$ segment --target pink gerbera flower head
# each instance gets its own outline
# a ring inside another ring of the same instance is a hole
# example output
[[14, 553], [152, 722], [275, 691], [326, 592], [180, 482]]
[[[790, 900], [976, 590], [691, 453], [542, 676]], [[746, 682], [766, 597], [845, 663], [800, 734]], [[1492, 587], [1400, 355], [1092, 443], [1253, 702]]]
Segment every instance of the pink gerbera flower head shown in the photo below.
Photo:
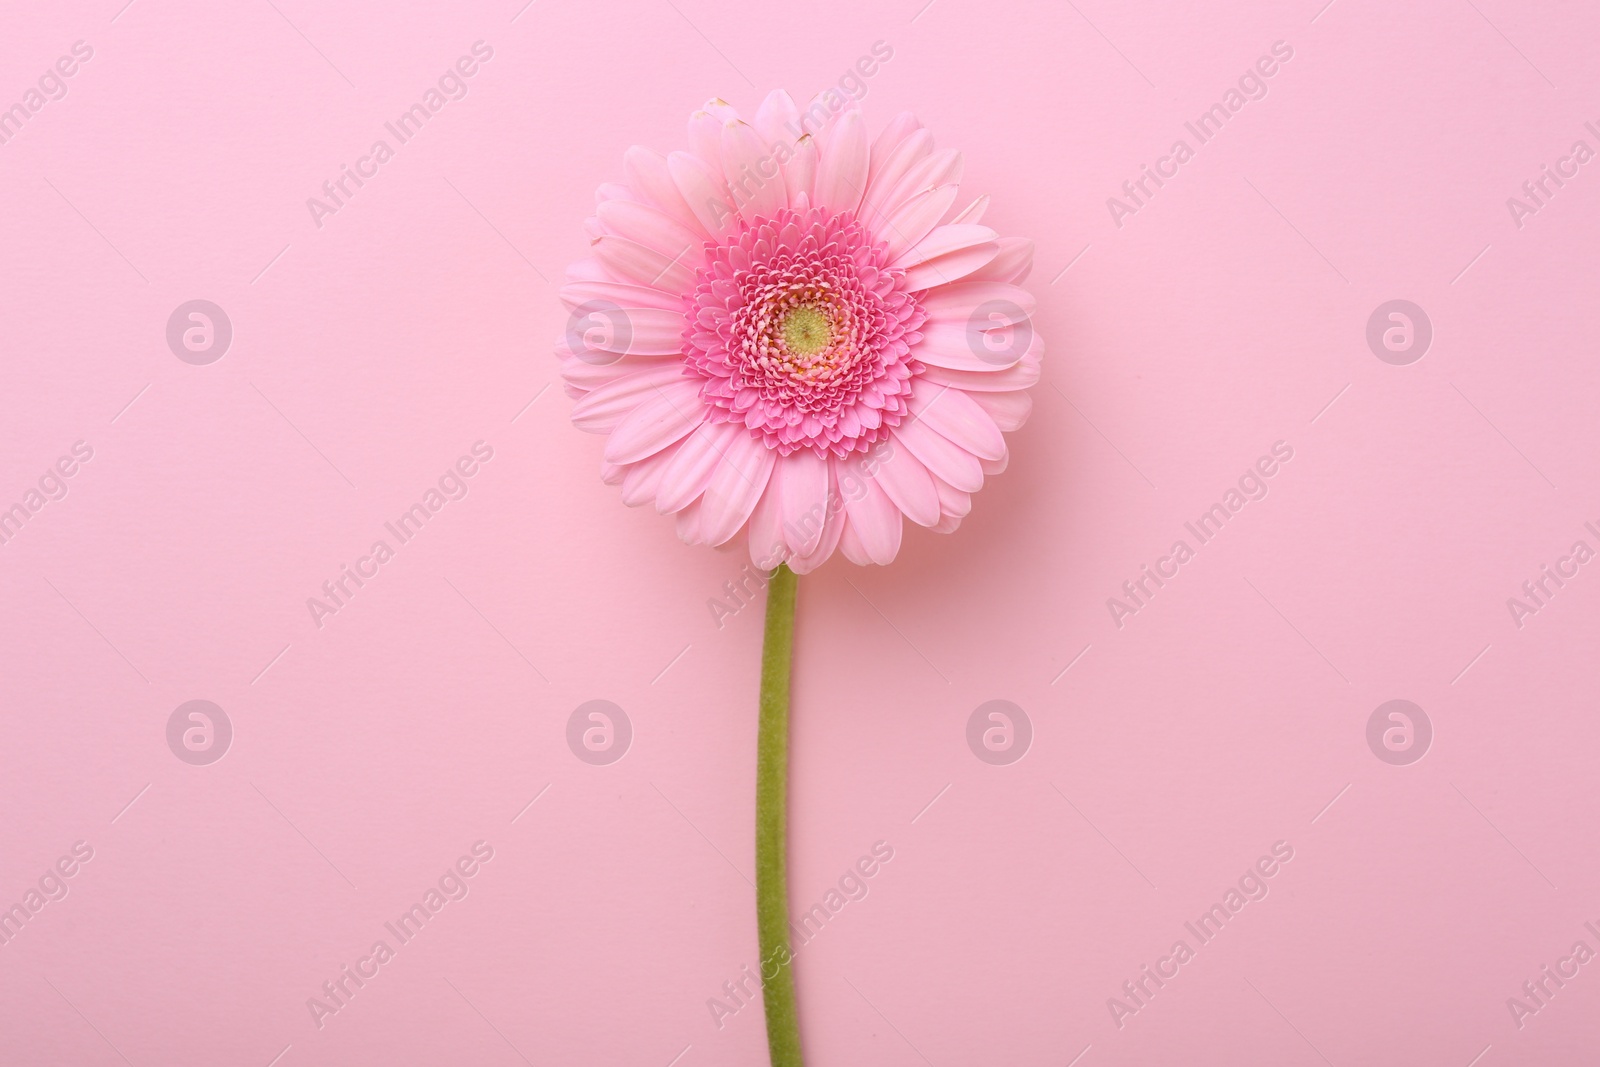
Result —
[[592, 254], [571, 266], [561, 296], [572, 317], [557, 353], [578, 428], [607, 435], [602, 473], [632, 507], [648, 503], [675, 519], [685, 542], [721, 545], [745, 532], [752, 560], [764, 568], [783, 562], [805, 574], [839, 551], [857, 564], [889, 563], [900, 548], [903, 520], [951, 533], [971, 508], [971, 494], [1007, 463], [1004, 432], [1020, 428], [1032, 405], [1026, 391], [1039, 378], [1042, 343], [1030, 325], [1034, 299], [1018, 285], [1031, 269], [1032, 242], [1001, 236], [981, 223], [987, 196], [953, 213], [963, 163], [958, 152], [934, 149], [931, 136], [911, 114], [901, 114], [871, 140], [860, 108], [816, 102], [802, 113], [786, 93], [775, 91], [748, 124], [720, 99], [692, 115], [688, 149], [667, 156], [636, 146], [625, 155], [625, 182], [600, 186], [596, 214], [587, 222]]

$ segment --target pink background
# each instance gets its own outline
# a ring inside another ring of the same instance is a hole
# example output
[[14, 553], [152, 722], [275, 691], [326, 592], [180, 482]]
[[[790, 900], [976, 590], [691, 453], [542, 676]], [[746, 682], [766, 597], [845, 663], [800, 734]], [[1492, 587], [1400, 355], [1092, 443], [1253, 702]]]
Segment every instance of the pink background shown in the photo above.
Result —
[[[665, 519], [624, 508], [598, 477], [600, 441], [571, 429], [549, 348], [566, 323], [550, 283], [585, 246], [579, 225], [630, 143], [677, 148], [688, 112], [713, 95], [750, 109], [774, 85], [804, 96], [830, 86], [880, 39], [894, 55], [865, 85], [873, 126], [908, 107], [967, 158], [968, 188], [995, 195], [988, 223], [1037, 239], [1038, 326], [1050, 343], [1033, 418], [956, 536], [913, 531], [893, 568], [860, 570], [839, 559], [802, 582], [794, 696], [792, 899], [805, 909], [879, 840], [895, 855], [799, 955], [800, 1008], [813, 1064], [1580, 1065], [1600, 1042], [1600, 962], [1590, 962], [1519, 1029], [1505, 1001], [1600, 925], [1594, 756], [1600, 566], [1588, 565], [1519, 629], [1505, 602], [1600, 522], [1596, 276], [1600, 163], [1589, 163], [1519, 229], [1505, 202], [1600, 122], [1599, 20], [1586, 4], [1471, 0], [1192, 4], [832, 0], [785, 8], [711, 0], [423, 4], [100, 0], [15, 10], [0, 44], [0, 107], [16, 101], [80, 39], [94, 54], [0, 152], [6, 320], [0, 414], [0, 507], [16, 503], [80, 439], [94, 455], [0, 552], [4, 771], [0, 781], [0, 905], [10, 906], [80, 840], [94, 855], [0, 952], [0, 1063], [77, 1065], [757, 1064], [765, 1054], [758, 1007], [715, 1023], [706, 1002], [755, 957], [751, 829], [760, 606], [715, 625], [708, 603], [742, 567], [740, 554], [681, 547]], [[1295, 850], [1269, 887], [1120, 1029], [1106, 1004], [1278, 840]], [[1105, 604], [1279, 440], [1293, 461], [1121, 629]], [[305, 604], [479, 440], [494, 450], [468, 487], [319, 629]], [[494, 58], [336, 214], [314, 226], [306, 202], [480, 39]], [[320, 1030], [306, 1005], [480, 839], [494, 858]], [[1278, 40], [1294, 57], [1120, 229], [1105, 205]], [[581, 763], [564, 740], [572, 709], [598, 698], [625, 708], [635, 736], [619, 763]], [[1423, 707], [1436, 735], [1419, 763], [1390, 766], [1367, 747], [1367, 717], [1396, 697]], [[996, 697], [1024, 708], [1035, 735], [1021, 762], [990, 766], [967, 748], [967, 717]], [[1425, 308], [1435, 337], [1420, 362], [1388, 365], [1365, 342], [1368, 315], [1393, 298]], [[191, 366], [167, 347], [167, 317], [192, 298], [220, 304], [235, 330], [223, 359]], [[220, 762], [190, 766], [167, 747], [168, 716], [193, 698], [222, 706], [235, 733]]]

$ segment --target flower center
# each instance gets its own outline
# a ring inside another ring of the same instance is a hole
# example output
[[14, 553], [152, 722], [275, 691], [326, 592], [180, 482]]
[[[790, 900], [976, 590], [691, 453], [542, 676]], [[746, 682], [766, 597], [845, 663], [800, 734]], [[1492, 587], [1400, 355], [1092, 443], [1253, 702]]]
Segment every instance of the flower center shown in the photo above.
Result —
[[828, 317], [814, 306], [804, 305], [792, 310], [783, 318], [781, 329], [784, 345], [792, 352], [802, 356], [815, 356], [832, 342], [832, 332]]
[[869, 449], [908, 416], [911, 381], [923, 368], [910, 354], [927, 314], [907, 287], [904, 272], [886, 267], [887, 251], [851, 213], [784, 209], [774, 216], [747, 221], [723, 242], [709, 245], [693, 291], [685, 295], [686, 322], [684, 344], [686, 372], [703, 380], [702, 395], [716, 420], [739, 423], [783, 456], [803, 447], [823, 456], [844, 456]]

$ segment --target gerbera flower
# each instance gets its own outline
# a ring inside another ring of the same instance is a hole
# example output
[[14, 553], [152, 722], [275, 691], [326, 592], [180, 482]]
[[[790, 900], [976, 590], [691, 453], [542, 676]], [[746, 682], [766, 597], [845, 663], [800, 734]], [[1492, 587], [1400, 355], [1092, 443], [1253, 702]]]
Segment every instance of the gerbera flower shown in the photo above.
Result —
[[1039, 378], [1042, 344], [1030, 325], [1034, 299], [1018, 285], [1031, 269], [1032, 242], [1001, 236], [981, 223], [987, 196], [955, 212], [962, 156], [940, 149], [912, 115], [903, 113], [871, 139], [860, 108], [831, 94], [801, 113], [786, 92], [769, 94], [750, 124], [720, 100], [690, 117], [689, 149], [665, 155], [637, 146], [624, 155], [625, 182], [601, 185], [588, 230], [592, 253], [569, 268], [561, 298], [573, 316], [557, 353], [578, 428], [607, 435], [602, 473], [632, 507], [649, 503], [674, 517], [685, 542], [721, 545], [745, 533], [754, 562], [808, 573], [838, 551], [857, 564], [889, 564], [900, 548], [904, 518], [941, 532], [955, 531], [984, 479], [1007, 464], [1004, 432], [1020, 428], [1032, 405], [1026, 391]]

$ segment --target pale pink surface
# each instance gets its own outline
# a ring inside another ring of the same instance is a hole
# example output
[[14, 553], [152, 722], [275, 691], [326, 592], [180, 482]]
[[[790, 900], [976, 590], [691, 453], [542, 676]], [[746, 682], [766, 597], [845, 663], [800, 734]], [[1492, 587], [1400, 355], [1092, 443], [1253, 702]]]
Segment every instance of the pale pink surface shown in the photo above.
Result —
[[[6, 763], [0, 787], [0, 901], [13, 902], [79, 839], [95, 856], [0, 954], [4, 1064], [634, 1064], [752, 1064], [765, 1052], [756, 1008], [714, 1027], [705, 1002], [755, 958], [751, 834], [758, 607], [713, 623], [709, 606], [744, 558], [680, 544], [656, 515], [626, 510], [595, 475], [601, 444], [570, 427], [547, 348], [565, 318], [548, 283], [585, 243], [575, 226], [627, 144], [676, 144], [685, 110], [716, 94], [749, 109], [768, 85], [809, 96], [884, 39], [895, 54], [866, 84], [875, 115], [910, 109], [967, 157], [966, 184], [997, 195], [986, 222], [1037, 241], [1037, 323], [1051, 346], [1033, 417], [958, 534], [912, 530], [891, 568], [827, 567], [803, 582], [794, 703], [792, 897], [808, 907], [879, 839], [895, 856], [797, 957], [803, 1025], [814, 1064], [1108, 1064], [1588, 1064], [1600, 1035], [1600, 972], [1589, 964], [1519, 1031], [1504, 1002], [1600, 922], [1594, 765], [1599, 578], [1588, 565], [1518, 630], [1505, 602], [1600, 523], [1594, 163], [1516, 228], [1505, 201], [1600, 123], [1593, 13], [1504, 3], [1142, 5], [820, 4], [780, 20], [753, 4], [505, 5], [395, 15], [389, 5], [109, 3], [10, 14], [0, 97], [13, 101], [80, 38], [95, 54], [0, 153], [7, 318], [0, 414], [0, 500], [15, 501], [81, 438], [95, 454], [0, 553]], [[1279, 839], [1296, 850], [1271, 887], [1119, 1031], [1107, 1002]], [[495, 859], [320, 1032], [304, 1004], [480, 838]], [[480, 38], [495, 55], [321, 230], [304, 204]], [[1122, 629], [1104, 604], [1281, 439], [1294, 458]], [[481, 439], [495, 450], [453, 500], [320, 630], [305, 604]], [[1120, 229], [1105, 204], [1280, 39], [1294, 57]], [[196, 297], [222, 305], [235, 327], [231, 350], [208, 367], [178, 361], [163, 336], [172, 309]], [[1026, 759], [993, 767], [967, 749], [967, 717], [992, 697], [1022, 705], [1036, 730]], [[609, 767], [580, 763], [564, 741], [573, 708], [601, 697], [627, 709], [633, 749]], [[1364, 738], [1373, 708], [1412, 699], [1434, 722], [1433, 750], [1411, 767], [1381, 763]], [[223, 760], [197, 768], [167, 749], [167, 717], [192, 698], [222, 705], [236, 733]], [[1368, 315], [1397, 297], [1425, 307], [1435, 335], [1423, 360], [1392, 367], [1367, 348]]]

